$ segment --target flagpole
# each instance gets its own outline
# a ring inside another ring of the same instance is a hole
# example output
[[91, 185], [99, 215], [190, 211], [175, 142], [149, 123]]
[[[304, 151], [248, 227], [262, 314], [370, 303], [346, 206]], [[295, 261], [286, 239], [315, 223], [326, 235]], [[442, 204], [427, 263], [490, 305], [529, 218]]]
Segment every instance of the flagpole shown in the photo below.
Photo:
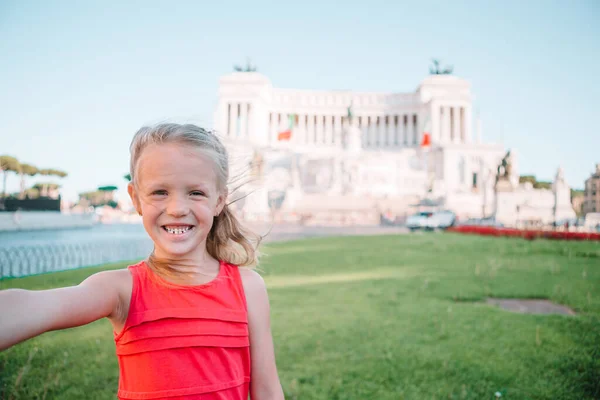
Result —
[[430, 184], [431, 178], [430, 180], [429, 162], [430, 164], [429, 157], [430, 157], [429, 153], [431, 149], [431, 143], [430, 130], [431, 132], [430, 121], [428, 117], [423, 127], [422, 137], [420, 146], [422, 150], [425, 154], [424, 153], [425, 161], [425, 172], [426, 182], [425, 189], [426, 189], [424, 198], [427, 198], [430, 190]]

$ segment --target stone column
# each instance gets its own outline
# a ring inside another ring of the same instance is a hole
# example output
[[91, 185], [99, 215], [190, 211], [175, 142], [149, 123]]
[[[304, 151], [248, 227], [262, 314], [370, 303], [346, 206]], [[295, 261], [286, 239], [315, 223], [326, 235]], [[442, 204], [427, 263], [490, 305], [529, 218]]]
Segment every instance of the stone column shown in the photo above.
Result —
[[365, 127], [366, 123], [366, 118], [363, 114], [363, 116], [357, 117], [357, 123], [361, 133], [361, 141], [362, 147], [365, 147], [366, 139], [366, 131]]
[[282, 131], [282, 127], [285, 119], [285, 115], [282, 113], [279, 112], [275, 113], [275, 122], [274, 124], [275, 126], [273, 138], [274, 143], [278, 143], [278, 134]]
[[271, 111], [267, 111], [267, 135], [266, 144], [270, 144], [272, 139], [273, 133], [273, 124], [274, 116], [272, 112]]
[[449, 143], [451, 142], [450, 133], [450, 107], [445, 106], [441, 108], [443, 108], [442, 124], [442, 143]]
[[461, 130], [460, 129], [460, 121], [461, 117], [460, 113], [461, 107], [453, 107], [453, 120], [454, 120], [452, 124], [454, 143], [460, 143], [462, 142], [460, 134]]
[[385, 145], [386, 126], [385, 123], [385, 115], [381, 115], [377, 118], [379, 118], [378, 137], [378, 148], [383, 148]]
[[393, 116], [393, 144], [395, 148], [399, 148], [401, 143], [400, 138], [400, 116], [396, 114], [396, 115]]
[[252, 135], [253, 137], [253, 128], [255, 124], [254, 120], [255, 118], [256, 109], [254, 108], [254, 104], [250, 103], [247, 103], [247, 116], [245, 130], [245, 138], [249, 140]]
[[311, 142], [311, 128], [310, 130], [312, 117], [310, 114], [306, 114], [305, 116], [306, 120], [304, 125], [305, 135], [305, 142], [306, 144], [310, 144]]
[[377, 127], [376, 122], [377, 124], [377, 117], [372, 115], [370, 116], [369, 131], [368, 135], [369, 139], [369, 147], [373, 149], [376, 145], [377, 133]]
[[377, 136], [377, 124], [376, 126], [377, 121], [377, 117], [372, 115], [370, 116], [369, 133], [369, 148], [373, 148], [377, 145], [375, 145]]
[[316, 124], [315, 128], [316, 136], [316, 144], [322, 144], [323, 142], [323, 116], [318, 114], [316, 116]]
[[371, 115], [367, 115], [369, 116], [365, 116], [366, 138], [366, 142], [365, 146], [368, 148], [373, 148], [375, 127], [375, 118]]
[[472, 128], [473, 124], [472, 117], [472, 107], [469, 105], [463, 108], [463, 123], [462, 127], [464, 134], [464, 143], [470, 143], [472, 140]]
[[404, 114], [402, 117], [403, 135], [403, 143], [404, 143], [406, 147], [410, 147], [411, 140], [410, 133], [410, 122], [411, 124], [410, 118], [408, 114]]
[[306, 115], [304, 115], [298, 114], [298, 130], [297, 128], [298, 135], [302, 135], [303, 137], [299, 139], [298, 143], [305, 144], [307, 143], [307, 139], [306, 120]]
[[387, 148], [389, 143], [388, 139], [389, 129], [389, 116], [384, 114], [381, 118], [382, 128], [382, 133], [380, 143], [380, 148]]
[[319, 143], [319, 131], [320, 133], [319, 125], [320, 119], [319, 121], [319, 116], [320, 115], [316, 114], [312, 116], [312, 129], [313, 127], [312, 136], [312, 143], [315, 144]]
[[329, 145], [329, 139], [330, 135], [329, 128], [330, 123], [329, 116], [323, 116], [321, 117], [322, 131], [322, 139], [321, 143], [326, 144], [324, 145]]
[[448, 106], [449, 116], [449, 134], [448, 134], [450, 143], [454, 143], [455, 141], [455, 112], [454, 107], [450, 106], [449, 108]]
[[238, 119], [237, 120], [240, 126], [238, 126], [236, 132], [239, 137], [245, 137], [247, 133], [246, 131], [247, 117], [248, 117], [247, 110], [248, 104], [246, 103], [240, 103], [239, 105], [240, 111], [240, 115]]
[[360, 126], [363, 137], [362, 144], [363, 142], [363, 148], [369, 147], [368, 146], [368, 133], [369, 135], [368, 126], [368, 116], [364, 114], [361, 118], [361, 121]]
[[337, 146], [341, 145], [341, 137], [343, 130], [342, 122], [342, 118], [339, 114], [334, 116], [333, 127], [333, 142], [335, 146]]
[[387, 125], [387, 136], [386, 147], [390, 148], [394, 147], [395, 141], [394, 142], [395, 137], [394, 136], [394, 115], [390, 114], [386, 116], [388, 122]]
[[400, 146], [406, 147], [407, 143], [407, 128], [405, 124], [405, 116], [406, 115], [402, 114], [399, 117], [399, 136], [400, 134], [399, 140]]
[[419, 114], [415, 113], [413, 115], [412, 113], [413, 129], [413, 146], [419, 146], [419, 136], [420, 138], [419, 130], [420, 122], [419, 118]]
[[431, 138], [432, 143], [439, 143], [441, 138], [440, 131], [440, 110], [439, 106], [435, 103], [433, 103], [430, 111], [431, 133], [430, 131]]
[[230, 110], [229, 115], [229, 128], [227, 134], [228, 137], [232, 137], [235, 136], [238, 114], [237, 116], [238, 108], [238, 103], [232, 102], [229, 103], [230, 106], [229, 109]]
[[412, 148], [414, 131], [412, 113], [410, 113], [406, 115], [407, 119], [407, 126], [406, 124], [407, 130], [406, 134], [407, 136], [407, 145]]
[[317, 142], [315, 137], [317, 130], [317, 125], [315, 122], [316, 115], [312, 114], [308, 116], [309, 137], [308, 140], [309, 143], [314, 144]]
[[334, 118], [330, 115], [325, 116], [325, 142], [327, 146], [331, 146], [333, 141], [333, 125], [332, 118]]

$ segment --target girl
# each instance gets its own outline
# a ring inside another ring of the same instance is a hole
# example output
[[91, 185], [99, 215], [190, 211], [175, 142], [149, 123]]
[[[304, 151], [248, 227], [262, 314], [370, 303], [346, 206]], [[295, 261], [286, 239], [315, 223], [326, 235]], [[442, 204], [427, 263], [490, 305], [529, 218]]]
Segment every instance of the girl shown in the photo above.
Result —
[[243, 229], [227, 206], [228, 155], [225, 148], [215, 134], [193, 125], [162, 124], [140, 129], [134, 137], [131, 146], [129, 194], [155, 247], [148, 259], [122, 270], [105, 271], [92, 275], [77, 286], [43, 291], [5, 290], [0, 293], [0, 350], [47, 331], [75, 327], [106, 317], [112, 322], [120, 373], [118, 395], [119, 399], [249, 399], [284, 399], [277, 372], [270, 328], [269, 304], [264, 282], [254, 270], [237, 267], [255, 265], [258, 257], [256, 236]]

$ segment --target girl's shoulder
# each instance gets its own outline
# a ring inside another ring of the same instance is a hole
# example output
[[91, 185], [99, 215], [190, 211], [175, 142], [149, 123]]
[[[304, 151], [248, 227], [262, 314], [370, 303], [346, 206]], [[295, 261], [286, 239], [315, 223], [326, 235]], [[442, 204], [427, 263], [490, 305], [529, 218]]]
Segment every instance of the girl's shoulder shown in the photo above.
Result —
[[112, 287], [117, 293], [120, 300], [125, 300], [129, 301], [131, 295], [133, 283], [133, 279], [132, 274], [128, 268], [121, 268], [123, 269], [108, 270], [95, 274], [97, 276], [101, 276], [106, 285]]
[[127, 268], [103, 271], [102, 273], [116, 291], [117, 292], [118, 300], [117, 305], [109, 319], [113, 325], [113, 329], [117, 332], [121, 330], [124, 326], [128, 315], [133, 288], [133, 278], [131, 268], [127, 267]]
[[124, 268], [111, 270], [107, 270], [96, 273], [93, 276], [89, 277], [93, 279], [97, 282], [101, 282], [105, 287], [110, 287], [116, 289], [121, 296], [121, 291], [123, 291], [131, 293], [131, 289], [133, 280], [132, 275], [129, 268]]
[[120, 268], [122, 269], [117, 269], [109, 271], [114, 279], [115, 283], [119, 289], [126, 289], [127, 292], [131, 293], [131, 291], [133, 280], [132, 274], [130, 268]]
[[260, 290], [266, 288], [265, 283], [261, 275], [257, 273], [254, 269], [252, 269], [245, 267], [236, 267], [239, 271], [239, 272], [245, 291], [249, 291]]
[[266, 286], [262, 276], [252, 269], [243, 267], [238, 267], [241, 279], [245, 297], [249, 321], [253, 325], [255, 320], [263, 320], [268, 317], [269, 304]]

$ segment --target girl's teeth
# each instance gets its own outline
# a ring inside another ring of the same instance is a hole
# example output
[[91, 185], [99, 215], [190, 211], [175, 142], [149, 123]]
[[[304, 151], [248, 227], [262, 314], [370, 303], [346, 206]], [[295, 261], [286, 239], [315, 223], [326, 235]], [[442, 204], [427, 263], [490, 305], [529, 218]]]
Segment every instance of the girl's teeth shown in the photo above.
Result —
[[182, 234], [186, 232], [190, 229], [190, 227], [180, 228], [170, 228], [166, 227], [166, 229], [169, 233], [174, 234]]

